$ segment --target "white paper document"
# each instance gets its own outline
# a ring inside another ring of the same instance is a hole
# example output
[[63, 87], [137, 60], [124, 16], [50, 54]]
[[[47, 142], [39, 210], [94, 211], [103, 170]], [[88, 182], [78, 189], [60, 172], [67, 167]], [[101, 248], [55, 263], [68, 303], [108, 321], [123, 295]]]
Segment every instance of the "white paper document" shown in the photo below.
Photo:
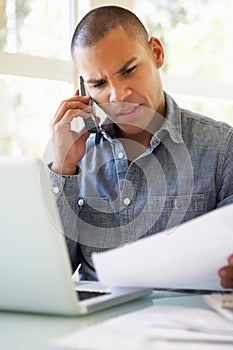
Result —
[[211, 310], [176, 306], [155, 305], [148, 308], [117, 317], [86, 328], [68, 335], [51, 343], [64, 349], [91, 350], [117, 350], [121, 349], [134, 350], [153, 350], [157, 349], [162, 350], [178, 350], [197, 349], [201, 350], [226, 349], [232, 349], [233, 345], [233, 324], [227, 321]]
[[217, 209], [183, 224], [175, 228], [137, 241], [119, 248], [113, 249], [106, 252], [93, 254], [93, 259], [98, 277], [102, 283], [111, 286], [132, 286], [143, 287], [166, 288], [211, 289], [218, 290], [222, 289], [218, 275], [218, 270], [227, 264], [227, 259], [233, 252], [233, 205], [228, 205], [222, 208]]

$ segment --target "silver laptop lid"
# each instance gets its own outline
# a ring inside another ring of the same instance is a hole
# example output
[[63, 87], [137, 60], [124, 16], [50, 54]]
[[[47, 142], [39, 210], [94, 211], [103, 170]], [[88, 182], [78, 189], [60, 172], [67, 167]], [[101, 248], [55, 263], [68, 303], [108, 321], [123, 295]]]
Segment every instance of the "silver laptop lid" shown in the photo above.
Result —
[[18, 158], [0, 157], [0, 172], [1, 176], [0, 187], [1, 198], [0, 211], [0, 277], [1, 281], [0, 296], [0, 309], [34, 311], [50, 313], [74, 313], [78, 306], [71, 278], [71, 267], [62, 231], [60, 220], [45, 167], [39, 160], [29, 157]]

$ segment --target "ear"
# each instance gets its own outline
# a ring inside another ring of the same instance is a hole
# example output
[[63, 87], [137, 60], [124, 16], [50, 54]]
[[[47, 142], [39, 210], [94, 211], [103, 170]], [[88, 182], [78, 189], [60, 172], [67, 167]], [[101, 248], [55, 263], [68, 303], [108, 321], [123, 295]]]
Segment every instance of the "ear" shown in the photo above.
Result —
[[149, 44], [149, 48], [152, 54], [157, 67], [158, 68], [159, 68], [163, 65], [164, 61], [164, 51], [163, 47], [161, 43], [158, 38], [152, 37], [151, 37], [148, 43]]

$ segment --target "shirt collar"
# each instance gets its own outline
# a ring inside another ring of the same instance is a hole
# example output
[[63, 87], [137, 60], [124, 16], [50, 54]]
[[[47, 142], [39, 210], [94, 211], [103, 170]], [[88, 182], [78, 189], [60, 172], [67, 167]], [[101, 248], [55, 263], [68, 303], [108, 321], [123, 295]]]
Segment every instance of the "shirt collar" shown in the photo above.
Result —
[[116, 134], [115, 125], [112, 120], [108, 117], [106, 117], [106, 118], [101, 125], [101, 129], [100, 127], [101, 132], [105, 139], [109, 140], [116, 138]]
[[160, 129], [153, 136], [150, 144], [157, 143], [159, 139], [160, 140], [164, 139], [169, 133], [170, 138], [176, 143], [182, 143], [183, 141], [182, 135], [181, 116], [181, 111], [179, 107], [172, 98], [173, 97], [169, 96], [165, 91], [164, 93], [166, 104], [166, 115], [164, 119], [164, 122]]

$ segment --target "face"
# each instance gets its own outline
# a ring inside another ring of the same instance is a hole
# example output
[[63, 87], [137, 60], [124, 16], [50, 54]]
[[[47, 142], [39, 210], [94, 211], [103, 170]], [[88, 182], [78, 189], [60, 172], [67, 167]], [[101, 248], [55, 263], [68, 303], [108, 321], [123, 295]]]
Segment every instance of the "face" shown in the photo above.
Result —
[[[162, 65], [164, 60], [163, 49], [159, 41], [155, 38], [151, 38], [145, 45], [130, 38], [120, 26], [113, 30], [105, 37], [99, 41], [94, 46], [77, 50], [75, 57], [75, 62], [84, 79], [88, 91], [93, 100], [102, 107], [123, 132], [130, 134], [138, 133], [140, 129], [146, 129], [153, 123], [154, 113], [150, 111], [155, 111], [164, 116], [165, 112], [165, 104], [159, 69]], [[145, 114], [145, 110], [151, 112]]]

